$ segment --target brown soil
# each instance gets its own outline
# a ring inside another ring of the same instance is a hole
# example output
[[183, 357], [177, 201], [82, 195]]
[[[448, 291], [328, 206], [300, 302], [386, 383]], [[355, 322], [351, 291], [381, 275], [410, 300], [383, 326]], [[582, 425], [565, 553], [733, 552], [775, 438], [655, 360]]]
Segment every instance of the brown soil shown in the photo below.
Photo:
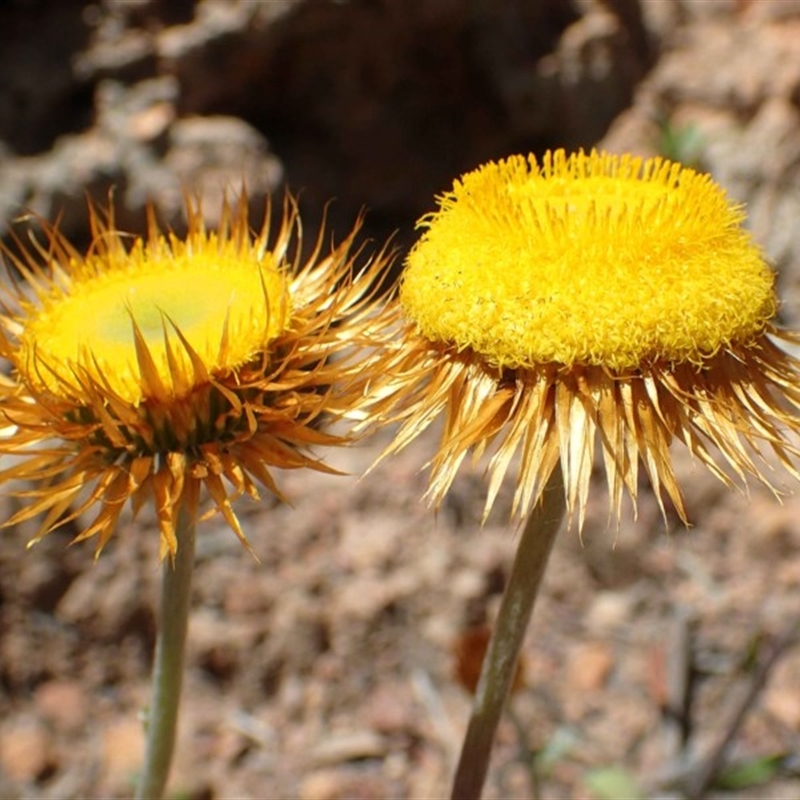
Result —
[[[103, 200], [113, 184], [122, 226], [140, 229], [145, 201], [154, 202], [165, 222], [181, 227], [181, 185], [204, 195], [210, 212], [223, 187], [246, 177], [257, 216], [267, 193], [299, 188], [310, 237], [330, 197], [329, 224], [339, 239], [366, 205], [366, 235], [380, 245], [393, 230], [401, 252], [414, 238], [413, 222], [460, 173], [491, 157], [563, 145], [659, 152], [708, 169], [750, 212], [751, 226], [778, 270], [785, 322], [800, 320], [800, 4], [791, 0], [536, 0], [410, 0], [271, 0], [4, 1], [0, 12], [0, 233], [26, 208], [55, 219], [77, 243], [87, 242], [85, 195]], [[353, 477], [294, 472], [278, 476], [293, 505], [242, 503], [240, 509], [257, 561], [216, 518], [201, 527], [180, 736], [169, 795], [176, 798], [444, 798], [471, 702], [456, 677], [456, 655], [473, 629], [495, 615], [516, 542], [506, 523], [511, 498], [503, 493], [487, 525], [479, 527], [484, 488], [480, 466], [463, 470], [437, 515], [421, 502], [436, 431], [358, 481], [392, 433], [325, 458]], [[610, 530], [599, 475], [582, 541], [568, 530], [557, 543], [525, 647], [524, 674], [500, 730], [486, 797], [533, 798], [529, 764], [537, 756], [541, 798], [685, 797], [684, 765], [706, 763], [755, 679], [763, 683], [727, 753], [745, 785], [715, 784], [707, 798], [792, 798], [800, 795], [800, 648], [788, 646], [767, 674], [757, 678], [758, 666], [797, 617], [800, 576], [800, 500], [788, 493], [780, 504], [766, 490], [729, 491], [675, 450], [692, 529], [662, 518], [646, 487], [637, 516]], [[26, 552], [31, 525], [0, 536], [0, 798], [129, 797], [142, 754], [141, 708], [147, 704], [159, 583], [156, 534], [146, 512], [135, 524], [125, 521], [99, 561], [65, 529]], [[4, 518], [19, 501], [6, 497]]]

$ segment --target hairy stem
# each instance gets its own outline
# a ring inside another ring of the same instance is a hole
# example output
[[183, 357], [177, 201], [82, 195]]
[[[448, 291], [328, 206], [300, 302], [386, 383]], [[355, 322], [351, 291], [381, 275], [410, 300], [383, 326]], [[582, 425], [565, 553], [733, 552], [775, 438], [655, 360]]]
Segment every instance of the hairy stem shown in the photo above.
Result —
[[451, 800], [479, 800], [487, 772], [494, 738], [512, 683], [521, 647], [550, 553], [564, 515], [565, 501], [562, 472], [559, 465], [555, 468], [538, 503], [529, 517], [517, 549], [510, 577], [506, 587], [492, 637], [484, 659], [470, 718], [452, 788]]
[[147, 714], [147, 738], [145, 760], [136, 793], [137, 800], [160, 800], [163, 796], [168, 778], [175, 743], [191, 592], [192, 577], [195, 557], [195, 521], [188, 521], [186, 513], [180, 512], [177, 531], [178, 547], [174, 560], [167, 559], [163, 565], [162, 590], [158, 619], [158, 632], [153, 669], [153, 690], [151, 704]]

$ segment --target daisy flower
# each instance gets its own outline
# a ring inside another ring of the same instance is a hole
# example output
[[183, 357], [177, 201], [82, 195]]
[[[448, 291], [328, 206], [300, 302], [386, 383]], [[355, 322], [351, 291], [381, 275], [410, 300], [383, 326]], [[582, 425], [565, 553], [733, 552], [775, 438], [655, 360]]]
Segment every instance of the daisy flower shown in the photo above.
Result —
[[0, 312], [0, 355], [10, 363], [10, 376], [0, 381], [0, 412], [5, 434], [0, 440], [0, 455], [14, 456], [0, 472], [0, 485], [13, 481], [24, 506], [4, 523], [8, 526], [42, 515], [33, 543], [60, 525], [95, 510], [94, 520], [82, 522], [78, 541], [96, 537], [98, 554], [110, 538], [127, 503], [136, 511], [149, 502], [157, 512], [162, 557], [176, 555], [176, 515], [181, 508], [194, 520], [203, 501], [202, 488], [240, 540], [247, 543], [231, 501], [244, 494], [257, 498], [260, 486], [280, 497], [273, 469], [328, 469], [312, 451], [316, 445], [345, 445], [349, 436], [328, 430], [328, 423], [362, 401], [363, 385], [355, 347], [367, 324], [375, 282], [387, 265], [383, 253], [355, 277], [352, 234], [325, 254], [322, 235], [305, 263], [300, 263], [300, 223], [294, 202], [287, 200], [278, 233], [271, 238], [268, 223], [255, 235], [249, 227], [247, 197], [233, 203], [225, 202], [218, 230], [207, 231], [199, 204], [187, 200], [188, 232], [185, 237], [160, 231], [151, 210], [147, 237], [138, 238], [117, 231], [112, 210], [91, 209], [93, 242], [87, 253], [81, 255], [54, 228], [46, 226], [47, 242], [21, 245], [21, 254], [6, 253], [17, 273], [2, 289]]
[[0, 381], [0, 456], [7, 456], [0, 478], [23, 505], [5, 524], [6, 528], [41, 515], [34, 543], [70, 519], [79, 523], [78, 541], [96, 537], [97, 555], [111, 538], [123, 509], [130, 504], [134, 513], [150, 503], [156, 512], [164, 568], [153, 676], [153, 698], [147, 717], [147, 749], [136, 796], [149, 799], [163, 796], [174, 748], [190, 602], [196, 522], [208, 498], [211, 512], [219, 512], [242, 543], [248, 545], [232, 502], [243, 494], [258, 499], [260, 486], [280, 497], [273, 470], [304, 468], [330, 471], [313, 452], [316, 446], [347, 444], [351, 435], [331, 429], [330, 422], [361, 410], [371, 375], [361, 363], [376, 287], [388, 261], [384, 251], [360, 272], [354, 268], [353, 231], [341, 244], [324, 253], [322, 233], [307, 261], [300, 261], [300, 223], [294, 201], [287, 199], [278, 233], [271, 237], [268, 222], [255, 234], [248, 224], [248, 199], [243, 193], [235, 203], [224, 202], [217, 230], [207, 230], [199, 203], [187, 200], [188, 233], [183, 237], [160, 230], [151, 208], [146, 237], [129, 236], [116, 228], [113, 211], [91, 207], [92, 243], [87, 253], [79, 253], [56, 229], [43, 223], [46, 241], [17, 242], [18, 253], [5, 252], [16, 272], [0, 293], [0, 353], [11, 369]]
[[671, 455], [671, 444], [679, 442], [714, 475], [727, 484], [754, 479], [771, 487], [775, 463], [798, 479], [796, 436], [800, 429], [800, 364], [785, 348], [800, 343], [800, 336], [778, 328], [774, 274], [743, 225], [743, 213], [709, 177], [666, 160], [557, 150], [541, 158], [517, 156], [487, 164], [462, 177], [439, 200], [439, 209], [419, 220], [423, 234], [408, 256], [397, 301], [387, 314], [399, 322], [398, 340], [384, 349], [377, 372], [397, 377], [379, 398], [380, 413], [404, 420], [384, 456], [405, 447], [441, 415], [444, 421], [440, 442], [432, 458], [428, 498], [438, 506], [467, 456], [488, 458], [485, 521], [514, 463], [512, 515], [526, 520], [482, 669], [453, 785], [453, 800], [474, 800], [481, 795], [494, 735], [513, 680], [518, 656], [549, 555], [565, 513], [582, 528], [596, 455], [601, 454], [611, 515], [618, 520], [626, 493], [636, 507], [643, 470], [665, 515], [667, 497], [685, 523], [687, 514]]
[[433, 461], [428, 497], [439, 504], [466, 455], [490, 452], [486, 517], [515, 456], [519, 457], [512, 512], [523, 518], [533, 509], [557, 464], [562, 468], [568, 513], [582, 526], [596, 451], [601, 452], [612, 514], [618, 518], [625, 491], [636, 503], [642, 469], [662, 506], [667, 496], [684, 522], [687, 517], [669, 446], [677, 440], [723, 482], [750, 477], [772, 486], [769, 452], [797, 478], [789, 435], [800, 428], [795, 412], [800, 406], [798, 362], [781, 346], [798, 344], [798, 335], [777, 328], [774, 274], [743, 225], [743, 213], [708, 176], [659, 158], [645, 160], [628, 155], [554, 151], [541, 158], [517, 156], [483, 166], [459, 179], [439, 200], [439, 209], [419, 221], [423, 234], [407, 258], [396, 313], [405, 321], [400, 344], [388, 351], [386, 370], [416, 378], [398, 382], [393, 401], [402, 398], [405, 421], [389, 452], [405, 446], [442, 413], [446, 423]]

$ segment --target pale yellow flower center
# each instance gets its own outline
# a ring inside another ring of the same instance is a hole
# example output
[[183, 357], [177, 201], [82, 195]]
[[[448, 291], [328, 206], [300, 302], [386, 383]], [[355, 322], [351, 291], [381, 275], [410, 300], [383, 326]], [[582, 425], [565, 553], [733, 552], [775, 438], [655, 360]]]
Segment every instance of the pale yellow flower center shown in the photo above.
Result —
[[742, 213], [707, 176], [657, 158], [648, 161], [599, 153], [566, 155], [559, 151], [546, 154], [541, 165], [520, 156], [486, 165], [463, 177], [441, 200], [441, 210], [421, 220], [427, 231], [408, 257], [401, 290], [401, 304], [426, 338], [479, 352], [494, 364], [506, 367], [529, 367], [546, 362], [598, 365], [623, 370], [657, 360], [700, 362], [731, 342], [746, 343], [762, 332], [777, 310], [773, 274], [742, 224]]
[[[254, 358], [287, 325], [288, 301], [284, 277], [269, 253], [259, 257], [253, 250], [230, 241], [217, 241], [215, 236], [196, 235], [187, 242], [160, 240], [136, 244], [128, 254], [117, 248], [73, 266], [72, 284], [44, 299], [40, 307], [32, 311], [21, 338], [21, 368], [30, 383], [58, 394], [71, 394], [87, 374], [95, 384], [106, 386], [123, 399], [134, 404], [147, 398], [148, 381], [137, 355], [133, 325], [137, 326], [161, 383], [171, 394], [180, 395], [191, 390], [195, 373], [189, 347], [211, 375], [225, 372]], [[189, 349], [180, 341], [176, 328], [188, 343]]]

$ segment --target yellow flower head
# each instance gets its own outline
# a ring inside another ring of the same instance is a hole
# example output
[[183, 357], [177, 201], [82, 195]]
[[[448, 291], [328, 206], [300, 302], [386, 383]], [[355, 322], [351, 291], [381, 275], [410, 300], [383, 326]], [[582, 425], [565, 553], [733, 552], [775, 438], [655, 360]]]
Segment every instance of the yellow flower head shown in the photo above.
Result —
[[742, 215], [708, 177], [665, 161], [580, 153], [569, 158], [561, 151], [546, 154], [542, 165], [519, 157], [487, 165], [466, 176], [441, 201], [441, 210], [423, 221], [428, 231], [409, 257], [402, 290], [402, 305], [426, 338], [473, 350], [501, 368], [534, 367], [545, 362], [592, 365], [622, 370], [658, 360], [700, 362], [727, 344], [759, 335], [776, 311], [773, 277], [760, 252], [740, 225]]
[[636, 502], [639, 466], [643, 466], [661, 504], [665, 492], [687, 519], [668, 450], [676, 438], [724, 482], [750, 475], [766, 483], [760, 450], [771, 449], [795, 477], [794, 450], [785, 440], [785, 429], [800, 430], [794, 411], [800, 407], [799, 364], [774, 343], [798, 338], [772, 326], [777, 309], [773, 273], [741, 224], [744, 214], [709, 177], [662, 159], [558, 151], [546, 153], [541, 161], [517, 156], [484, 166], [462, 177], [440, 200], [440, 209], [419, 221], [424, 233], [409, 255], [401, 286], [399, 315], [406, 319], [402, 344], [391, 351], [383, 368], [410, 377], [385, 404], [401, 403], [405, 422], [391, 450], [404, 446], [444, 410], [444, 438], [433, 460], [430, 497], [439, 503], [468, 451], [478, 457], [491, 446], [487, 516], [514, 455], [520, 458], [513, 513], [528, 514], [558, 462], [563, 470], [568, 511], [578, 511], [582, 523], [596, 447], [602, 452], [613, 511], [618, 518], [624, 489]]
[[151, 212], [147, 237], [135, 238], [117, 231], [112, 213], [92, 208], [93, 243], [87, 254], [80, 254], [55, 230], [47, 227], [48, 243], [22, 248], [22, 256], [8, 255], [22, 278], [5, 289], [0, 317], [0, 355], [11, 363], [12, 375], [0, 383], [0, 411], [6, 434], [0, 441], [0, 455], [15, 455], [15, 463], [0, 470], [0, 482], [27, 480], [34, 487], [16, 492], [28, 502], [5, 524], [9, 526], [44, 512], [34, 543], [61, 524], [97, 506], [96, 518], [81, 531], [78, 540], [98, 535], [97, 552], [106, 544], [128, 499], [136, 511], [151, 500], [159, 518], [162, 556], [176, 553], [175, 526], [179, 509], [196, 518], [202, 486], [241, 541], [246, 541], [230, 501], [245, 493], [257, 498], [257, 483], [279, 496], [270, 468], [327, 468], [308, 452], [313, 445], [344, 444], [349, 437], [325, 431], [325, 416], [342, 416], [360, 405], [367, 376], [358, 364], [358, 341], [365, 327], [375, 281], [387, 263], [383, 254], [355, 278], [351, 248], [355, 232], [323, 258], [321, 238], [305, 265], [299, 262], [299, 221], [294, 203], [286, 202], [280, 230], [272, 243], [267, 222], [257, 235], [249, 231], [247, 197], [233, 204], [225, 202], [218, 231], [206, 230], [199, 205], [188, 201], [188, 232], [184, 239], [160, 231]]

